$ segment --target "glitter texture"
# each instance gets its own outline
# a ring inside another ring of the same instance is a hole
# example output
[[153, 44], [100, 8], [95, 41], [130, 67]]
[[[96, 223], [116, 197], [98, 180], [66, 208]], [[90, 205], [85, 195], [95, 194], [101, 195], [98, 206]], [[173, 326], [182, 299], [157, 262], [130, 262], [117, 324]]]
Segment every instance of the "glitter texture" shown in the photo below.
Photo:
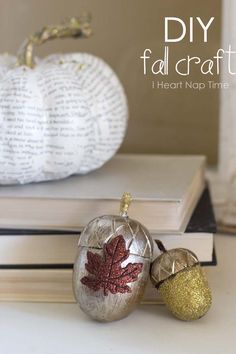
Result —
[[131, 288], [126, 283], [134, 282], [138, 279], [138, 275], [142, 272], [143, 267], [143, 263], [128, 263], [123, 269], [121, 266], [122, 262], [129, 258], [130, 251], [126, 249], [126, 244], [123, 236], [119, 235], [110, 241], [104, 244], [103, 251], [103, 258], [101, 255], [87, 251], [87, 261], [85, 267], [89, 274], [81, 279], [81, 283], [85, 285], [93, 291], [97, 291], [103, 289], [104, 296], [107, 296], [109, 292], [112, 294], [131, 292]]
[[201, 317], [206, 314], [210, 307], [212, 302], [212, 298], [211, 293], [204, 271], [199, 264], [190, 268], [187, 268], [166, 280], [160, 285], [159, 290], [162, 297], [166, 305], [173, 314], [179, 319], [188, 321], [195, 320]]

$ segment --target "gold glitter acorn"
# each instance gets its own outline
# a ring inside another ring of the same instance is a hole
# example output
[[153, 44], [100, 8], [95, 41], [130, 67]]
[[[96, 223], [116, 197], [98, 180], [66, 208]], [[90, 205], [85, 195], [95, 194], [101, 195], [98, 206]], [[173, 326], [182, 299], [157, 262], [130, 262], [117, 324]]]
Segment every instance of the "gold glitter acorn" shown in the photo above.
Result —
[[198, 258], [194, 253], [187, 249], [181, 248], [166, 250], [160, 241], [156, 241], [158, 247], [163, 253], [154, 260], [151, 269], [151, 279], [155, 286], [158, 290], [163, 300], [173, 315], [182, 320], [189, 321], [198, 319], [205, 315], [211, 306], [212, 300], [212, 296], [204, 270], [200, 266]]

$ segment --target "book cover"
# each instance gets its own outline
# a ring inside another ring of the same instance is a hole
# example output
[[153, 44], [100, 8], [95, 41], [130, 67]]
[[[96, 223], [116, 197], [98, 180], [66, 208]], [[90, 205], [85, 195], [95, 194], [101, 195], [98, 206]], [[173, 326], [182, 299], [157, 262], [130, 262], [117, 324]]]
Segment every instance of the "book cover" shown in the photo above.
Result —
[[[77, 252], [77, 248], [80, 232], [67, 232], [59, 230], [18, 230], [0, 229], [0, 267], [8, 268], [38, 268], [68, 268], [72, 267]], [[153, 239], [159, 239], [165, 244], [167, 248], [173, 248], [180, 247], [189, 248], [196, 253], [202, 263], [207, 264], [215, 264], [213, 252], [213, 236], [216, 231], [216, 225], [213, 208], [210, 197], [209, 189], [206, 187], [196, 207], [184, 233], [180, 234], [152, 234]], [[156, 256], [159, 254], [156, 247], [154, 254]]]
[[127, 154], [119, 154], [101, 168], [86, 175], [74, 176], [64, 180], [19, 186], [5, 186], [0, 189], [0, 205], [2, 209], [0, 217], [0, 227], [6, 228], [43, 229], [47, 228], [56, 229], [81, 229], [93, 218], [107, 214], [116, 215], [119, 211], [120, 198], [124, 191], [129, 191], [133, 197], [129, 216], [138, 219], [152, 231], [183, 231], [200, 196], [205, 184], [204, 176], [205, 160], [203, 156], [190, 156]]

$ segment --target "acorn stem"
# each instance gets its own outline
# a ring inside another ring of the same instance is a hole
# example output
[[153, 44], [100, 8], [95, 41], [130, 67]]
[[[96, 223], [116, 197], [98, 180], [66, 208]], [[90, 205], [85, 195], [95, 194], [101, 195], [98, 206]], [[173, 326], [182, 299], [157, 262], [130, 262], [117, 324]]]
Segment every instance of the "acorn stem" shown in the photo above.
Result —
[[122, 197], [120, 205], [120, 215], [126, 217], [127, 215], [128, 209], [130, 205], [132, 198], [130, 193], [126, 192], [125, 192]]
[[159, 240], [155, 240], [156, 243], [159, 250], [163, 253], [167, 252], [166, 248], [165, 247], [161, 241]]

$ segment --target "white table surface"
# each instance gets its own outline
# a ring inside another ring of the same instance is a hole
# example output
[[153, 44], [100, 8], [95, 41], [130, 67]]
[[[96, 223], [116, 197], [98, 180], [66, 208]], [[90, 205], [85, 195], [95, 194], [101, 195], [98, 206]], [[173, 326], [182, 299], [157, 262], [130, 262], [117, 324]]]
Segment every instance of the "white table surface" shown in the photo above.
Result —
[[209, 278], [213, 292], [213, 305], [211, 310], [204, 318], [190, 323], [177, 320], [168, 314], [164, 306], [150, 305], [141, 306], [126, 319], [114, 323], [103, 324], [92, 321], [83, 314], [75, 304], [15, 303], [0, 303], [0, 354], [7, 354], [81, 354], [104, 354], [108, 353], [127, 354], [155, 353], [168, 354], [174, 353], [179, 354], [219, 354], [236, 354], [236, 236], [217, 235], [216, 240], [216, 248], [218, 260], [218, 266], [208, 270]]

